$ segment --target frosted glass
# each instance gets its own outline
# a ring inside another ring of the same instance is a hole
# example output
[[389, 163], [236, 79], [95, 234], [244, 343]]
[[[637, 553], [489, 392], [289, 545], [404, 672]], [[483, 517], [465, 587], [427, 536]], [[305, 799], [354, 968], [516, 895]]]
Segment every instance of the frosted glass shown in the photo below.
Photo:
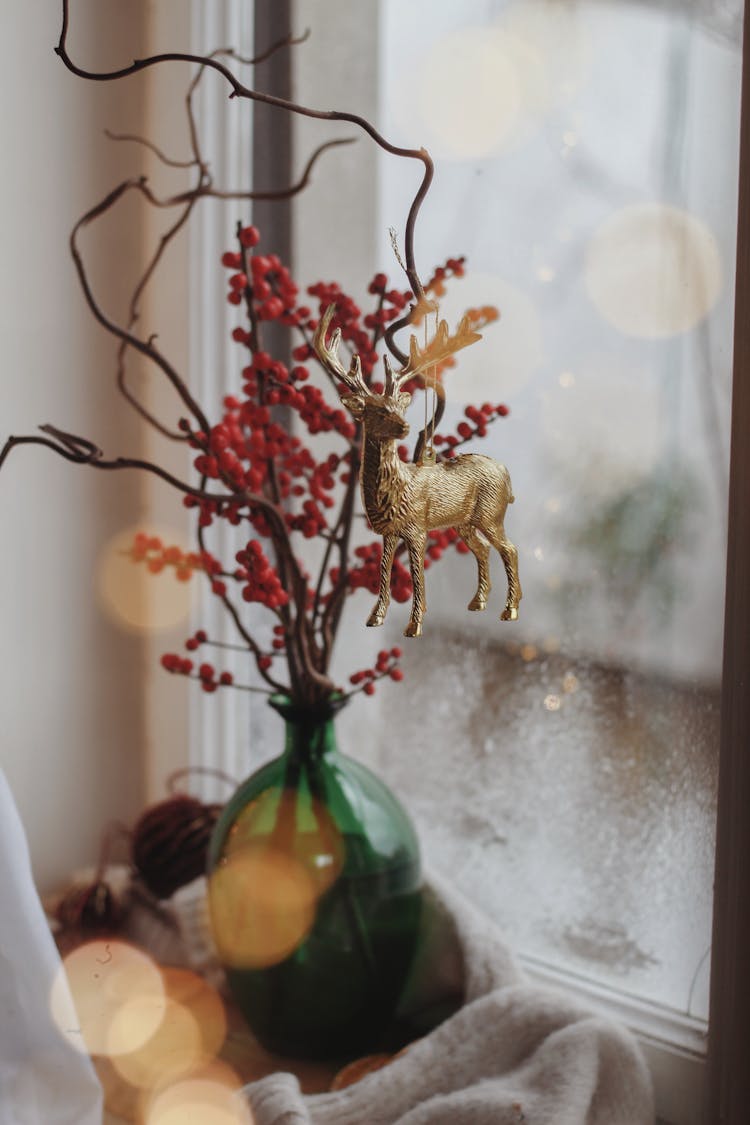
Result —
[[[505, 527], [519, 549], [524, 599], [517, 625], [499, 624], [505, 582], [496, 559], [490, 608], [484, 615], [465, 613], [474, 583], [473, 559], [450, 556], [427, 572], [424, 638], [406, 643], [405, 685], [389, 690], [366, 753], [417, 814], [426, 855], [499, 920], [516, 949], [700, 1019], [707, 1015], [725, 557], [737, 191], [740, 61], [738, 8], [610, 3], [494, 2], [382, 5], [380, 127], [395, 143], [428, 145], [437, 157], [436, 184], [419, 219], [417, 249], [423, 270], [459, 253], [468, 255], [468, 276], [446, 295], [440, 311], [453, 323], [465, 306], [495, 302], [502, 317], [446, 377], [449, 405], [444, 427], [458, 422], [466, 401], [506, 401], [512, 412], [478, 448], [509, 465], [517, 499]], [[381, 161], [379, 230], [405, 216], [415, 186], [398, 161]], [[405, 623], [404, 607], [392, 606], [382, 643], [393, 644]], [[384, 234], [379, 267], [398, 273]]]
[[426, 861], [444, 872], [502, 926], [514, 949], [700, 1018], [707, 1017], [708, 948], [710, 941], [719, 704], [717, 690], [683, 687], [659, 678], [540, 653], [532, 659], [487, 642], [467, 643], [466, 637], [432, 630], [430, 643], [407, 655], [405, 689], [388, 691], [386, 712], [363, 743], [416, 818]]

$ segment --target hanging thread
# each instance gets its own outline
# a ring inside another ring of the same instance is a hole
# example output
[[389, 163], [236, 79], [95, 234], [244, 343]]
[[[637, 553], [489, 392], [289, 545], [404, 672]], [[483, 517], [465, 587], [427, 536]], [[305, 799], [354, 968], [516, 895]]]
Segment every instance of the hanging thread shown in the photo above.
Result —
[[[437, 378], [437, 363], [430, 367], [425, 379], [424, 398], [424, 428], [425, 440], [422, 463], [434, 464], [436, 460], [436, 454], [434, 445], [435, 423], [437, 404], [436, 382]], [[424, 327], [424, 336], [425, 350], [428, 345], [428, 315], [425, 310]], [[436, 301], [434, 308], [435, 316], [435, 334], [437, 335], [439, 320], [439, 307]], [[431, 410], [428, 409], [428, 400], [431, 400]]]

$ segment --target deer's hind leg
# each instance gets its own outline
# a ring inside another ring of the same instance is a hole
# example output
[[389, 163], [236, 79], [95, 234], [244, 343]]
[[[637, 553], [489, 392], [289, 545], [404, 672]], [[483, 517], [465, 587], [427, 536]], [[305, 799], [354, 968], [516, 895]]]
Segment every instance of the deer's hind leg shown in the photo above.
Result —
[[478, 583], [476, 592], [468, 606], [469, 611], [480, 611], [486, 609], [488, 598], [491, 588], [489, 569], [489, 558], [490, 546], [486, 539], [471, 525], [465, 525], [457, 529], [460, 535], [476, 558], [478, 567]]
[[522, 591], [518, 573], [518, 551], [512, 542], [506, 538], [503, 525], [499, 524], [495, 527], [489, 527], [483, 530], [492, 544], [498, 551], [503, 561], [507, 577], [508, 587], [505, 607], [501, 615], [501, 620], [516, 620], [518, 616], [518, 608], [522, 595]]
[[412, 608], [409, 622], [403, 636], [410, 637], [417, 637], [422, 635], [422, 622], [426, 607], [424, 587], [424, 558], [426, 543], [426, 532], [416, 532], [405, 540], [408, 551], [413, 589]]

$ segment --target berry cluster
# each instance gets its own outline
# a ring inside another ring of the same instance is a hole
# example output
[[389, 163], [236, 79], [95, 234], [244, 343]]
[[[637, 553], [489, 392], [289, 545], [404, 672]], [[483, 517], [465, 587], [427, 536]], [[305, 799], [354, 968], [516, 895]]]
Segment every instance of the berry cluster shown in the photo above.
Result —
[[504, 404], [492, 405], [485, 402], [481, 407], [469, 406], [465, 409], [465, 421], [461, 421], [456, 428], [456, 433], [451, 435], [435, 434], [433, 442], [436, 447], [441, 448], [442, 455], [447, 458], [452, 458], [459, 447], [476, 438], [482, 438], [486, 436], [488, 425], [501, 417], [506, 417], [509, 413], [509, 408]]
[[228, 671], [223, 671], [217, 676], [214, 666], [209, 663], [201, 663], [196, 673], [194, 673], [194, 662], [188, 658], [184, 658], [174, 653], [166, 653], [161, 658], [162, 667], [171, 673], [180, 674], [200, 681], [204, 691], [208, 693], [214, 693], [219, 686], [233, 686], [234, 680], [232, 673]]
[[279, 576], [268, 560], [259, 541], [255, 539], [248, 541], [245, 548], [236, 554], [236, 560], [240, 564], [234, 575], [242, 584], [242, 597], [247, 602], [257, 602], [271, 609], [277, 610], [288, 603], [289, 596], [282, 586]]
[[[382, 552], [382, 542], [378, 540], [356, 547], [353, 553], [357, 562], [350, 567], [347, 574], [347, 584], [350, 591], [364, 589], [373, 594], [377, 594], [379, 590]], [[397, 603], [404, 603], [412, 597], [412, 584], [409, 570], [398, 553], [393, 563], [391, 578], [391, 596]], [[340, 576], [339, 568], [335, 567], [330, 570], [330, 579], [333, 587], [337, 586]]]
[[462, 278], [465, 273], [465, 257], [461, 256], [457, 258], [449, 258], [443, 266], [437, 267], [424, 287], [425, 293], [435, 298], [444, 297], [446, 290], [445, 282], [451, 278]]
[[[279, 320], [286, 325], [295, 326], [300, 322], [300, 312], [296, 307], [298, 289], [289, 272], [277, 255], [248, 254], [260, 241], [259, 231], [253, 225], [239, 228], [238, 239], [241, 248], [239, 252], [226, 252], [222, 257], [222, 265], [234, 271], [229, 279], [229, 292], [227, 296], [229, 303], [239, 305], [244, 300], [253, 302], [252, 315], [258, 321], [272, 321]], [[233, 338], [238, 342], [250, 342], [250, 332], [238, 326], [233, 331]]]
[[[138, 537], [132, 553], [156, 572], [170, 565], [181, 580], [202, 570], [239, 624], [242, 600], [262, 606], [276, 615], [270, 645], [261, 645], [245, 631], [243, 643], [253, 653], [259, 673], [271, 689], [279, 690], [278, 665], [286, 662], [304, 682], [324, 682], [343, 597], [361, 588], [378, 593], [382, 547], [379, 537], [354, 549], [349, 547], [362, 442], [359, 427], [343, 408], [327, 374], [317, 383], [311, 379], [311, 365], [319, 365], [311, 343], [320, 316], [334, 303], [332, 330], [340, 330], [342, 352], [359, 353], [364, 379], [378, 393], [383, 387], [374, 380], [383, 334], [413, 301], [411, 293], [390, 286], [386, 274], [376, 273], [368, 288], [372, 306], [365, 310], [334, 282], [317, 282], [303, 295], [276, 253], [262, 253], [260, 233], [254, 225], [237, 228], [237, 246], [221, 257], [227, 273], [227, 299], [242, 317], [231, 329], [232, 338], [244, 353], [238, 390], [224, 398], [219, 418], [203, 428], [183, 417], [178, 424], [192, 453], [201, 495], [187, 495], [183, 503], [197, 512], [199, 550], [188, 554], [146, 535]], [[442, 456], [450, 459], [465, 442], [485, 436], [489, 424], [508, 412], [506, 407], [486, 405], [468, 408], [455, 433], [435, 435]], [[169, 653], [163, 659], [164, 668], [198, 679], [207, 693], [232, 683], [231, 673], [218, 673], [205, 662], [196, 671], [189, 659]], [[239, 530], [234, 566], [227, 569], [205, 548], [205, 535], [218, 520]], [[464, 258], [452, 258], [436, 270], [426, 285], [427, 300], [411, 313], [415, 328], [428, 311], [430, 298], [441, 297], [449, 280], [463, 276]], [[352, 688], [371, 694], [378, 678], [401, 679], [397, 650], [380, 653], [375, 667], [353, 674]], [[293, 334], [289, 363], [273, 357], [264, 347], [262, 333], [268, 321], [283, 325]], [[394, 560], [390, 594], [399, 603], [412, 597], [412, 583], [402, 544]], [[462, 552], [468, 550], [453, 529], [431, 532], [424, 567], [437, 562], [449, 545]], [[321, 542], [320, 571], [315, 582], [305, 572], [301, 539]], [[479, 330], [498, 317], [495, 308], [485, 306], [467, 310], [471, 324]], [[209, 641], [200, 629], [185, 644], [190, 653]], [[407, 461], [411, 452], [401, 444], [398, 456]], [[319, 435], [331, 439], [321, 454]]]
[[198, 678], [200, 679], [202, 688], [206, 693], [212, 693], [216, 691], [219, 686], [232, 686], [234, 682], [233, 674], [228, 671], [223, 671], [217, 676], [216, 670], [212, 664], [205, 662], [200, 664], [198, 671]]
[[201, 571], [213, 578], [222, 573], [222, 565], [208, 550], [184, 551], [179, 547], [165, 545], [158, 535], [148, 535], [142, 531], [137, 531], [127, 555], [135, 562], [144, 562], [151, 574], [160, 574], [165, 567], [173, 567], [175, 577], [181, 582], [188, 582], [197, 569]]
[[183, 658], [179, 654], [171, 653], [164, 653], [161, 658], [161, 664], [164, 669], [171, 673], [178, 673], [182, 675], [189, 675], [193, 672], [194, 665], [193, 661], [188, 658]]
[[378, 654], [376, 663], [373, 667], [357, 671], [350, 676], [350, 682], [356, 690], [361, 691], [365, 694], [370, 695], [374, 694], [376, 682], [386, 677], [396, 682], [403, 680], [403, 672], [399, 666], [399, 662], [402, 656], [402, 651], [398, 646], [388, 650], [381, 650]]
[[188, 651], [195, 651], [203, 644], [208, 643], [208, 638], [206, 632], [203, 630], [199, 630], [185, 642], [185, 646]]

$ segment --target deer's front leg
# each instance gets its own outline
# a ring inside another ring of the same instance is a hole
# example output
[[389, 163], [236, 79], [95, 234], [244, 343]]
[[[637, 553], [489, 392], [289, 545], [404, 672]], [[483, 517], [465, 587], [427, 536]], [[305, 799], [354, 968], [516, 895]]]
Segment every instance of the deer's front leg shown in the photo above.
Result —
[[367, 626], [373, 627], [382, 625], [384, 621], [390, 601], [390, 580], [393, 561], [399, 538], [397, 535], [388, 534], [383, 537], [383, 548], [380, 575], [380, 585], [378, 599], [376, 604], [367, 621]]
[[426, 606], [424, 590], [424, 556], [426, 544], [426, 533], [419, 532], [406, 541], [409, 557], [413, 591], [412, 608], [410, 620], [404, 633], [406, 637], [422, 636], [422, 622]]

